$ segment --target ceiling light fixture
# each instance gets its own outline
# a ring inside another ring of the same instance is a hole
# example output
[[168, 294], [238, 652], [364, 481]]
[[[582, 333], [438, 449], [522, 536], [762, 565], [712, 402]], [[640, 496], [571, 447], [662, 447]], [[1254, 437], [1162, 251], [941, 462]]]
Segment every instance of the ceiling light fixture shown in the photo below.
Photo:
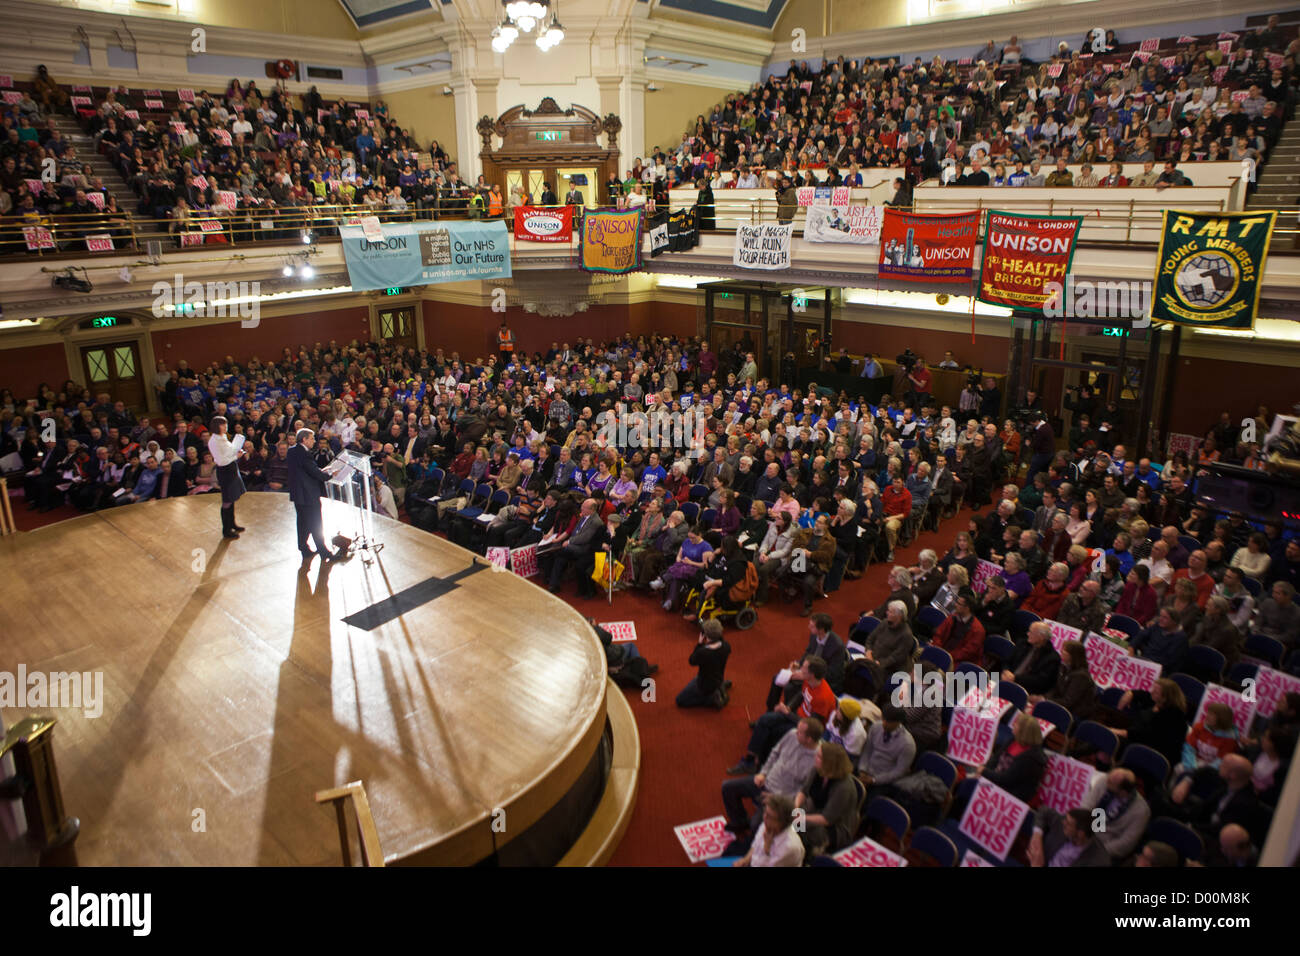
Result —
[[547, 52], [564, 40], [565, 32], [558, 19], [558, 0], [520, 0], [503, 0], [504, 18], [491, 32], [491, 45], [494, 52], [503, 54], [521, 33], [532, 33], [536, 28], [535, 42], [539, 49]]

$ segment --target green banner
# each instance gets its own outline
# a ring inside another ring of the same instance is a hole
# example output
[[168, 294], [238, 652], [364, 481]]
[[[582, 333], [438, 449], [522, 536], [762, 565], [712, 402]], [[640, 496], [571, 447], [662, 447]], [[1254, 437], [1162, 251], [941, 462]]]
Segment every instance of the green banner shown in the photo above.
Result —
[[1252, 329], [1255, 320], [1268, 247], [1277, 214], [1275, 210], [1243, 213], [1200, 213], [1165, 210], [1152, 301], [1152, 319], [1178, 324], [1233, 329]]

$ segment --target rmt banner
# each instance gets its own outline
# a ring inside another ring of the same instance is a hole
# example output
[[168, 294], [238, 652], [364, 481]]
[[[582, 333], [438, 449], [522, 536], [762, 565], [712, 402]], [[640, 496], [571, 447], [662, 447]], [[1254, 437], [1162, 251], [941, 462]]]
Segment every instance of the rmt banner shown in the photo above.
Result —
[[1044, 303], [1053, 295], [1047, 286], [1052, 283], [1059, 292], [1070, 269], [1082, 217], [1061, 217], [1016, 215], [990, 210], [986, 217], [984, 249], [977, 297], [982, 302], [1041, 313]]
[[1196, 213], [1165, 210], [1152, 299], [1151, 319], [1178, 324], [1229, 329], [1252, 329], [1260, 297], [1262, 276], [1277, 212], [1260, 210], [1247, 213]]
[[793, 224], [771, 224], [743, 225], [737, 227], [734, 250], [733, 263], [737, 267], [766, 270], [781, 270], [790, 268], [790, 253]]
[[883, 219], [880, 242], [879, 275], [907, 281], [959, 283], [971, 280], [980, 213], [974, 211], [950, 215], [904, 213], [886, 208]]

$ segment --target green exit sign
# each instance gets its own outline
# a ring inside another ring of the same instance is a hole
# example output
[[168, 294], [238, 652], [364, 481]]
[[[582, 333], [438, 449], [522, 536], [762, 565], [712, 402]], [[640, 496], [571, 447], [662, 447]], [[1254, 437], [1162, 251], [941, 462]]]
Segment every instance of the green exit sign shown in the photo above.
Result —
[[92, 321], [92, 328], [109, 328], [117, 326], [119, 321], [117, 317], [107, 316], [94, 318]]
[[562, 131], [539, 131], [535, 133], [535, 140], [546, 142], [557, 142], [562, 140]]
[[385, 289], [385, 296], [391, 296], [402, 295], [408, 291], [405, 287], [390, 287]]
[[1129, 330], [1119, 327], [1103, 327], [1102, 331], [1104, 336], [1119, 337], [1129, 337]]

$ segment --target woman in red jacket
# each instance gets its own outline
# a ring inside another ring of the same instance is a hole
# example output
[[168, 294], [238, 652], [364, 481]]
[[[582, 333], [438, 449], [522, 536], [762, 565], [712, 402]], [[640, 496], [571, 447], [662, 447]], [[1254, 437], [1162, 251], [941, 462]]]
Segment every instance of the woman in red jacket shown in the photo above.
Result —
[[685, 504], [689, 497], [690, 483], [686, 473], [686, 468], [683, 462], [679, 461], [674, 463], [670, 471], [662, 482], [669, 496], [676, 500], [678, 504]]
[[1150, 566], [1138, 564], [1133, 567], [1127, 577], [1124, 589], [1115, 609], [1116, 614], [1125, 615], [1138, 621], [1145, 628], [1155, 616], [1159, 607], [1159, 600], [1155, 590], [1149, 585]]

